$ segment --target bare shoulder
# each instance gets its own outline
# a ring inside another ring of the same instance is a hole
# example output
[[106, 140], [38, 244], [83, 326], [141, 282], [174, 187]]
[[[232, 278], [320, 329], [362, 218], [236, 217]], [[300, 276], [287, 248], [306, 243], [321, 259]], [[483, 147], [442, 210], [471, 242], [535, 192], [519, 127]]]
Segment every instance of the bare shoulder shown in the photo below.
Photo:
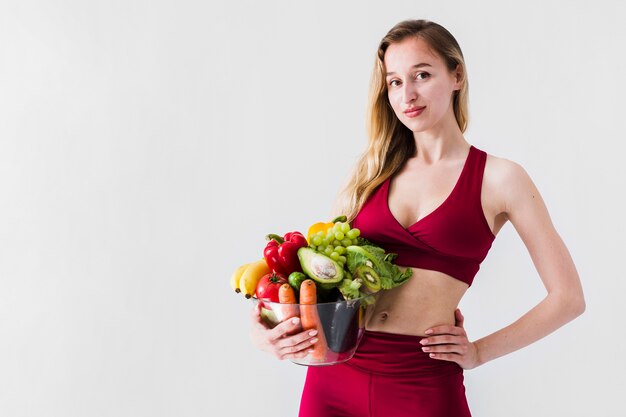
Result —
[[483, 204], [488, 210], [491, 215], [500, 217], [495, 220], [495, 224], [502, 223], [507, 219], [512, 220], [510, 216], [514, 216], [516, 211], [529, 202], [541, 200], [539, 193], [532, 180], [522, 165], [509, 159], [493, 155], [488, 153], [483, 178]]
[[526, 178], [528, 178], [526, 171], [519, 163], [503, 157], [496, 156], [491, 154], [487, 154], [487, 162], [485, 167], [484, 180], [494, 183], [496, 185], [511, 185], [512, 182], [517, 182], [522, 181]]
[[484, 187], [498, 206], [501, 212], [509, 214], [520, 204], [525, 200], [539, 198], [539, 193], [530, 176], [521, 164], [506, 158], [496, 156], [488, 153], [483, 179]]

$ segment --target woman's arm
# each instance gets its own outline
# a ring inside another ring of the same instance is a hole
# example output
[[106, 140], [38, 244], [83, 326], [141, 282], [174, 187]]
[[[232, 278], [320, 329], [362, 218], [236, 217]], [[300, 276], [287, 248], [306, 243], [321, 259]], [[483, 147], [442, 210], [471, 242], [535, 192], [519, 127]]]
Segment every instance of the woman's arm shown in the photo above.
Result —
[[[519, 165], [507, 160], [499, 160], [497, 176], [501, 182], [499, 189], [504, 206], [504, 213], [514, 226], [527, 248], [539, 275], [547, 291], [547, 295], [542, 301], [512, 324], [470, 344], [462, 326], [462, 316], [457, 313], [457, 326], [439, 326], [431, 329], [433, 336], [429, 336], [424, 344], [433, 358], [457, 362], [466, 369], [472, 368], [526, 346], [544, 337], [583, 313], [585, 309], [585, 302], [579, 277], [569, 252], [554, 227], [544, 202], [538, 190], [524, 169]], [[428, 346], [441, 343], [441, 346]]]

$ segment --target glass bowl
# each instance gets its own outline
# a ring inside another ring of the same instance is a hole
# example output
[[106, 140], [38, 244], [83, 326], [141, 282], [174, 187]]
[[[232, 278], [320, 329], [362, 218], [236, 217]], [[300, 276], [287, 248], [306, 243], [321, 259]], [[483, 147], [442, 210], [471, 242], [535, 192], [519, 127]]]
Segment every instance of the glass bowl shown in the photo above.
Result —
[[[300, 316], [301, 310], [309, 308], [307, 316], [319, 318], [319, 324], [323, 331], [323, 336], [318, 335], [318, 340], [314, 346], [314, 352], [310, 353], [305, 357], [291, 360], [296, 364], [308, 366], [320, 366], [337, 364], [349, 360], [354, 354], [362, 337], [367, 311], [376, 301], [376, 294], [372, 294], [353, 300], [320, 303], [309, 306], [304, 306], [297, 304], [284, 304], [255, 299], [253, 301], [261, 304], [261, 316], [268, 326], [273, 327], [282, 322], [295, 316]], [[315, 345], [324, 343], [321, 348]]]

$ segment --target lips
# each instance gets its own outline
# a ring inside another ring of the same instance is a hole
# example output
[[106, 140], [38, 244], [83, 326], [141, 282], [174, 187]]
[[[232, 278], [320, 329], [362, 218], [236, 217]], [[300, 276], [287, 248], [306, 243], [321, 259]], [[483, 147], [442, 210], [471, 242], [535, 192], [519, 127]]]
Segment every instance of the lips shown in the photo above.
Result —
[[424, 110], [426, 106], [422, 106], [424, 107], [413, 107], [406, 110], [404, 112], [407, 116], [408, 117], [414, 117], [419, 115]]

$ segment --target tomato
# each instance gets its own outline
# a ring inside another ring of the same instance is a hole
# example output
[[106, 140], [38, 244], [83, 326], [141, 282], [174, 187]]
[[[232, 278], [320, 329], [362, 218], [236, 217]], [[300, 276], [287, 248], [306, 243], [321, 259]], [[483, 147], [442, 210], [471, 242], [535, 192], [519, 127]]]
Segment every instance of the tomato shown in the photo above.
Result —
[[262, 277], [259, 281], [256, 287], [255, 293], [257, 299], [262, 300], [273, 302], [279, 302], [279, 296], [278, 298], [279, 289], [281, 285], [288, 282], [287, 278], [281, 274], [273, 272]]

